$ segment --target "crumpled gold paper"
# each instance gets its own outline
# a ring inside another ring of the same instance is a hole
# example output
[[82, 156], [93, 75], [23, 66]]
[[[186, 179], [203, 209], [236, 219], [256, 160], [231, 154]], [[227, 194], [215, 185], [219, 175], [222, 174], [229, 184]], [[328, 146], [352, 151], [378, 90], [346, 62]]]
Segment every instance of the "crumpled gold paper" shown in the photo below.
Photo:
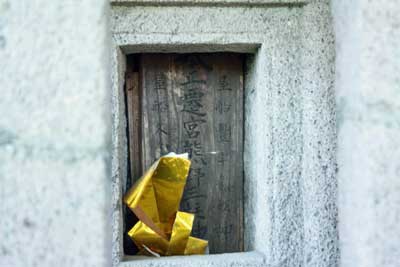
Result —
[[135, 214], [139, 220], [128, 233], [140, 250], [139, 254], [151, 254], [156, 253], [163, 256], [170, 255], [181, 255], [204, 254], [208, 244], [208, 241], [190, 236], [194, 219], [194, 214], [178, 211], [184, 188], [190, 167], [190, 160], [187, 159], [187, 154], [178, 155], [171, 153], [156, 161], [134, 185], [127, 193], [124, 198], [124, 202]]

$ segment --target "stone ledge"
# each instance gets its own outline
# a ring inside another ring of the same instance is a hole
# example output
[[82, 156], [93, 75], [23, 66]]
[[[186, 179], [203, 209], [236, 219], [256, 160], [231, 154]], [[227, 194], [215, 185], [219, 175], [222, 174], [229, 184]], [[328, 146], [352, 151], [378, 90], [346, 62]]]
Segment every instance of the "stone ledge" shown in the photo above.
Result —
[[111, 5], [136, 6], [229, 6], [227, 7], [234, 6], [285, 6], [289, 5], [300, 6], [307, 4], [311, 2], [315, 2], [328, 1], [326, 0], [110, 0]]
[[265, 258], [262, 253], [255, 251], [250, 252], [232, 253], [205, 255], [179, 256], [174, 256], [159, 258], [140, 256], [130, 256], [125, 258], [117, 267], [140, 267], [144, 266], [161, 267], [174, 267], [187, 266], [208, 267], [212, 266], [225, 267], [232, 267], [236, 266], [245, 267], [258, 267], [265, 266]]

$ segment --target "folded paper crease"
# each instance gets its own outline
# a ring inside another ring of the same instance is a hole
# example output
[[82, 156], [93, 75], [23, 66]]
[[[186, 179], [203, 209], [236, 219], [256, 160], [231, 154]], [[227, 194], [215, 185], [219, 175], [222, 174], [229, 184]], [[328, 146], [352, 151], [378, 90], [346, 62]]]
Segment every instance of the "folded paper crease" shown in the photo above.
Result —
[[192, 229], [195, 214], [179, 211], [179, 207], [188, 174], [189, 174], [190, 164], [187, 154], [178, 155], [174, 153], [170, 153], [156, 161], [132, 187], [126, 194], [124, 198], [124, 202], [135, 214], [139, 220], [128, 233], [137, 246], [140, 250], [139, 254], [151, 255], [150, 250], [162, 256], [175, 255], [181, 255], [204, 254], [208, 244], [206, 240], [201, 239], [190, 236]]

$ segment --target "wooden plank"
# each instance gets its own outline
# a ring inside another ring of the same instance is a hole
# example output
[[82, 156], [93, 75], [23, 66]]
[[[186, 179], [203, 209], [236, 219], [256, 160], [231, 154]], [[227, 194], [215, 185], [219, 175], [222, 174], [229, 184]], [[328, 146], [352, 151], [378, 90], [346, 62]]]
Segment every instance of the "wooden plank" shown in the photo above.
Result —
[[141, 60], [142, 110], [142, 156], [143, 168], [148, 168], [158, 157], [172, 151], [179, 153], [187, 152], [191, 155], [192, 165], [180, 209], [196, 214], [192, 235], [209, 240], [210, 253], [243, 251], [243, 65], [242, 57], [238, 54], [219, 53], [217, 54], [142, 54]]
[[[127, 119], [129, 155], [128, 157], [129, 163], [128, 175], [125, 187], [127, 191], [142, 174], [141, 153], [141, 96], [139, 84], [139, 78], [138, 57], [132, 56], [127, 56], [127, 68], [125, 78], [125, 90]], [[129, 255], [133, 255], [137, 253], [137, 249], [131, 239], [127, 234], [127, 233], [135, 224], [138, 220], [134, 214], [129, 208], [125, 207], [124, 212], [125, 223], [124, 226], [124, 252]]]
[[[128, 115], [129, 142], [130, 165], [131, 175], [131, 184], [133, 184], [133, 177], [141, 176], [142, 172], [142, 167], [140, 155], [141, 145], [141, 115], [140, 106], [141, 104], [139, 90], [139, 72], [132, 72], [128, 73], [126, 81], [127, 81], [127, 89]], [[130, 185], [126, 188], [129, 189]]]

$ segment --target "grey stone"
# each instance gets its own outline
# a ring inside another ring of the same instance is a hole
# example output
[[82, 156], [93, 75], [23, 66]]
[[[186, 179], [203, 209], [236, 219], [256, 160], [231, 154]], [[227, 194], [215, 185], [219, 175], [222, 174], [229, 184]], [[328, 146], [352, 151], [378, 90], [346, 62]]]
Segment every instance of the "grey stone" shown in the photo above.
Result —
[[[362, 0], [215, 0], [112, 0], [110, 14], [108, 1], [86, 0], [72, 3], [40, 0], [28, 2], [2, 0], [0, 4], [0, 112], [0, 266], [162, 266], [368, 266], [399, 266], [400, 252], [400, 183], [400, 134], [399, 21], [400, 7], [396, 0], [382, 2]], [[215, 255], [165, 258], [123, 258], [121, 232], [123, 223], [121, 199], [127, 169], [123, 90], [125, 54], [137, 52], [210, 52], [229, 51], [249, 53], [247, 63], [245, 126], [245, 232], [246, 252]], [[109, 42], [107, 31], [111, 27], [113, 42]], [[111, 69], [112, 84], [107, 83]], [[108, 60], [111, 47], [111, 65]], [[336, 42], [333, 38], [333, 24]]]
[[0, 1], [0, 150], [0, 267], [37, 266], [109, 266], [111, 237], [109, 225], [109, 160], [111, 135], [110, 126], [109, 67], [108, 63], [109, 37], [107, 33], [107, 1], [88, 0], [76, 2], [60, 1]]
[[[330, 6], [324, 1], [313, 1], [306, 5], [273, 5], [251, 6], [244, 3], [240, 5], [196, 5], [196, 0], [191, 5], [176, 6], [172, 1], [149, 1], [143, 5], [131, 0], [129, 4], [112, 5], [111, 26], [114, 41], [113, 94], [117, 113], [114, 117], [114, 147], [113, 188], [114, 196], [113, 261], [116, 266], [178, 266], [187, 264], [185, 256], [157, 260], [145, 260], [136, 257], [124, 258], [122, 250], [122, 208], [119, 204], [125, 177], [124, 168], [126, 164], [126, 138], [119, 133], [125, 126], [119, 115], [123, 107], [121, 83], [123, 85], [124, 54], [147, 52], [206, 52], [229, 51], [249, 53], [245, 89], [245, 236], [246, 251], [251, 252], [193, 257], [196, 266], [251, 266], [255, 265], [276, 266], [335, 266], [338, 262], [338, 246], [336, 194], [337, 190], [336, 173], [336, 126], [334, 86], [334, 45]], [[261, 258], [255, 263], [254, 255]]]
[[400, 137], [400, 52], [399, 48], [400, 38], [400, 6], [397, 0], [389, 0], [384, 2], [360, 0], [355, 1], [335, 0], [332, 4], [332, 12], [335, 18], [336, 47], [337, 55], [336, 70], [336, 95], [338, 111], [338, 146], [339, 216], [339, 225], [341, 256], [341, 267], [357, 266], [382, 266], [389, 267], [400, 266]]

